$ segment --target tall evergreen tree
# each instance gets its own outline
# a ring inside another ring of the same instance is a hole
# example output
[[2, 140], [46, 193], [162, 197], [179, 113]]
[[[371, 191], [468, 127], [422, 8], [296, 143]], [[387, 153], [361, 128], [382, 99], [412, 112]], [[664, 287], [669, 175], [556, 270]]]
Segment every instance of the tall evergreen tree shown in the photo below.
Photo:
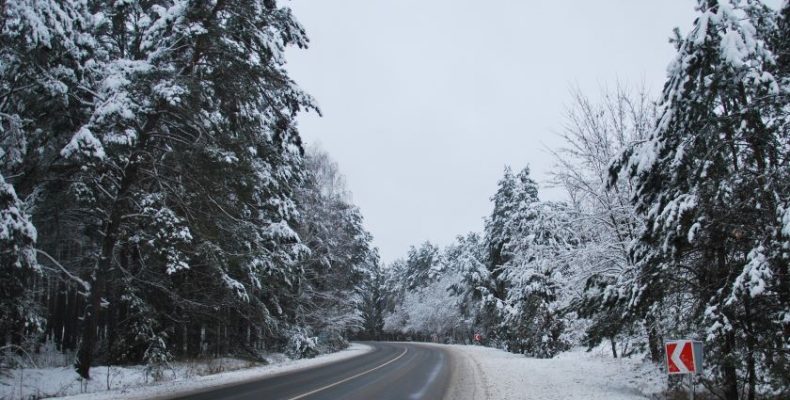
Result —
[[453, 244], [447, 248], [445, 258], [448, 270], [456, 273], [460, 276], [458, 282], [449, 288], [453, 294], [459, 298], [460, 311], [462, 316], [466, 319], [474, 330], [471, 334], [478, 333], [488, 335], [496, 330], [498, 322], [498, 308], [501, 304], [500, 300], [495, 297], [493, 292], [494, 284], [492, 275], [488, 268], [488, 250], [479, 234], [473, 232], [463, 236], [458, 236]]
[[378, 340], [382, 339], [384, 324], [384, 315], [386, 310], [385, 283], [385, 276], [380, 266], [377, 253], [370, 261], [370, 265], [365, 277], [362, 281], [358, 288], [361, 299], [359, 306], [362, 322], [362, 328], [360, 332], [360, 337], [371, 340]]
[[428, 241], [426, 241], [418, 247], [411, 246], [404, 264], [403, 276], [405, 289], [410, 291], [420, 287], [424, 287], [430, 284], [439, 276], [443, 269], [443, 262], [439, 248]]
[[770, 43], [777, 28], [776, 13], [758, 1], [727, 1], [707, 0], [699, 2], [699, 15], [689, 36], [677, 39], [678, 56], [669, 69], [669, 77], [662, 96], [656, 128], [645, 143], [625, 152], [621, 161], [613, 166], [614, 177], [621, 171], [629, 173], [636, 187], [635, 204], [646, 219], [646, 231], [633, 251], [641, 272], [630, 303], [643, 314], [669, 300], [678, 305], [676, 321], [686, 321], [672, 327], [672, 335], [689, 335], [706, 340], [714, 390], [720, 388], [723, 398], [734, 400], [744, 391], [753, 400], [759, 385], [767, 385], [786, 394], [789, 382], [787, 347], [790, 339], [787, 322], [788, 284], [787, 232], [782, 223], [788, 203], [787, 171], [788, 137], [787, 123], [788, 77], [783, 77]]
[[[502, 265], [507, 260], [503, 250], [508, 240], [505, 230], [507, 222], [511, 219], [516, 207], [515, 197], [515, 193], [517, 182], [510, 166], [506, 166], [504, 170], [503, 176], [498, 183], [497, 191], [491, 199], [494, 205], [491, 215], [486, 221], [485, 228], [485, 240], [489, 249], [490, 270], [496, 275], [496, 267]], [[497, 290], [497, 295], [501, 298], [501, 290]]]
[[[291, 45], [306, 46], [304, 33], [287, 8], [278, 8], [275, 2], [251, 1], [196, 3], [184, 1], [97, 3], [93, 32], [101, 46], [93, 71], [97, 85], [94, 110], [61, 153], [66, 157], [84, 161], [84, 167], [78, 177], [79, 186], [88, 190], [101, 238], [90, 274], [92, 286], [86, 310], [77, 367], [81, 376], [88, 378], [95, 348], [100, 305], [117, 278], [110, 274], [130, 269], [112, 268], [116, 253], [128, 247], [137, 266], [164, 279], [194, 267], [223, 283], [226, 291], [233, 293], [241, 306], [253, 306], [241, 315], [277, 331], [269, 316], [293, 323], [295, 316], [284, 314], [300, 283], [298, 261], [305, 250], [291, 226], [297, 217], [290, 189], [300, 179], [296, 168], [300, 141], [291, 121], [300, 109], [312, 107], [311, 99], [294, 86], [282, 67], [284, 47]], [[158, 258], [158, 271], [143, 266]], [[139, 233], [145, 227], [149, 234]]]
[[[26, 334], [30, 339], [40, 328], [45, 328], [41, 304], [33, 301], [42, 289], [40, 283], [60, 277], [76, 283], [81, 290], [85, 288], [75, 274], [52, 262], [51, 256], [41, 258], [43, 268], [38, 269], [35, 254], [44, 250], [50, 250], [49, 229], [35, 229], [42, 224], [41, 211], [45, 207], [41, 200], [48, 191], [62, 189], [63, 183], [77, 167], [64, 162], [60, 154], [61, 148], [68, 143], [78, 123], [85, 115], [83, 101], [86, 90], [86, 65], [95, 43], [86, 31], [91, 18], [84, 1], [39, 0], [34, 2], [4, 1], [0, 11], [0, 171], [3, 203], [0, 207], [6, 225], [4, 231], [2, 264], [5, 272], [2, 297], [3, 305], [11, 307], [2, 311], [12, 326], [6, 324], [1, 330], [9, 333], [18, 345]], [[47, 318], [46, 329], [52, 320]]]
[[13, 188], [0, 176], [0, 330], [3, 334], [3, 342], [10, 338], [12, 344], [19, 345], [26, 337], [40, 328], [42, 322], [31, 286], [33, 278], [41, 272], [36, 259], [35, 247], [37, 232], [25, 210], [25, 206], [17, 196]]
[[71, 282], [52, 284], [48, 334], [66, 349], [79, 344], [77, 371], [86, 379], [98, 348], [111, 361], [166, 361], [174, 351], [202, 351], [209, 335], [217, 353], [227, 351], [233, 336], [247, 338], [234, 343], [284, 342], [299, 318], [299, 293], [305, 274], [299, 262], [308, 252], [293, 228], [300, 217], [292, 193], [302, 180], [301, 142], [293, 119], [298, 111], [314, 108], [311, 98], [297, 87], [284, 70], [286, 46], [307, 46], [306, 35], [289, 10], [272, 1], [249, 0], [200, 3], [180, 0], [107, 2], [83, 1], [4, 1], [0, 41], [0, 171], [21, 196], [34, 202], [32, 219], [41, 227], [38, 241], [47, 263]]
[[[551, 357], [567, 348], [568, 344], [563, 335], [565, 327], [561, 299], [565, 279], [569, 272], [569, 261], [567, 255], [575, 245], [575, 235], [570, 223], [571, 213], [565, 203], [534, 202], [520, 202], [517, 211], [508, 225], [511, 239], [506, 248], [511, 257], [502, 267], [501, 279], [505, 281], [508, 289], [502, 313], [502, 331], [509, 350], [538, 357]], [[532, 198], [534, 184], [525, 185], [528, 192], [528, 198]]]
[[305, 157], [306, 179], [297, 192], [297, 201], [302, 216], [297, 230], [303, 242], [310, 250], [311, 255], [304, 260], [306, 280], [303, 290], [305, 309], [305, 323], [317, 331], [333, 337], [333, 342], [346, 344], [342, 338], [345, 333], [361, 329], [364, 322], [358, 311], [361, 299], [357, 287], [372, 275], [378, 274], [378, 257], [371, 245], [372, 237], [364, 228], [360, 210], [351, 203], [350, 196], [338, 167], [328, 154], [315, 148], [310, 148]]
[[[528, 166], [522, 169], [518, 174], [514, 175], [510, 167], [506, 166], [503, 176], [499, 182], [497, 191], [491, 199], [494, 205], [491, 215], [486, 220], [484, 240], [488, 249], [489, 255], [488, 260], [492, 286], [489, 291], [493, 294], [493, 300], [489, 302], [490, 313], [498, 319], [502, 316], [502, 308], [507, 297], [509, 289], [507, 279], [502, 276], [506, 265], [517, 255], [513, 251], [512, 242], [520, 239], [520, 224], [519, 213], [520, 209], [538, 201], [538, 189], [537, 184], [530, 176], [530, 171]], [[489, 333], [505, 338], [509, 335], [501, 330], [505, 326], [500, 319], [495, 325], [498, 330]]]
[[[491, 278], [488, 283], [492, 286], [486, 290], [491, 293], [493, 298], [488, 303], [488, 315], [498, 318], [500, 305], [506, 296], [506, 288], [502, 279], [500, 279], [501, 267], [509, 260], [508, 255], [505, 251], [505, 247], [511, 239], [508, 235], [507, 226], [515, 213], [518, 205], [517, 194], [516, 194], [518, 183], [516, 178], [512, 171], [511, 167], [506, 165], [504, 169], [503, 177], [499, 180], [497, 190], [491, 199], [494, 204], [491, 214], [485, 221], [484, 241], [488, 250], [487, 267]], [[492, 327], [499, 326], [499, 321], [490, 321], [492, 331], [486, 333], [490, 336], [496, 334]]]

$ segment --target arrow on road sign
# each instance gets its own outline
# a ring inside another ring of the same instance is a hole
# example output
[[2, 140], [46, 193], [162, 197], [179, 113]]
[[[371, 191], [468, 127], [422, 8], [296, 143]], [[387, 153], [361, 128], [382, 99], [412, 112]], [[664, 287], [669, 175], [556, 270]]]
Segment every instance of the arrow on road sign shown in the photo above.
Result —
[[[695, 354], [696, 349], [692, 340], [678, 340], [676, 341], [669, 341], [665, 343], [665, 349], [667, 361], [667, 370], [669, 374], [685, 374], [697, 372], [697, 358], [701, 359], [702, 355]], [[701, 354], [701, 345], [699, 351]]]

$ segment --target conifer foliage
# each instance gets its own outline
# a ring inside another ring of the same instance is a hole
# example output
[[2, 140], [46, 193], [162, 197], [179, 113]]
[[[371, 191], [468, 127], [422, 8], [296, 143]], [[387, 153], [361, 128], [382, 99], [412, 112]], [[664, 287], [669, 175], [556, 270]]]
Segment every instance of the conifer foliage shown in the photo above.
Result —
[[33, 277], [41, 272], [37, 261], [34, 247], [36, 242], [37, 232], [32, 224], [23, 204], [16, 195], [14, 189], [0, 176], [0, 331], [11, 337], [12, 342], [19, 345], [25, 337], [40, 328], [40, 317], [36, 310], [33, 293], [27, 291], [27, 284]]
[[[286, 351], [298, 357], [317, 353], [328, 326], [335, 330], [332, 345], [343, 346], [343, 334], [358, 327], [358, 312], [352, 294], [374, 256], [358, 210], [345, 198], [328, 198], [314, 182], [317, 171], [306, 160], [294, 119], [300, 111], [317, 110], [313, 100], [292, 81], [285, 70], [285, 49], [290, 46], [306, 47], [309, 39], [288, 8], [269, 0], [157, 1], [12, 0], [3, 2], [0, 32], [0, 157], [0, 197], [2, 257], [2, 333], [17, 343], [30, 338], [53, 342], [61, 352], [77, 351], [76, 370], [85, 379], [95, 363], [146, 362], [154, 371], [178, 356], [233, 354], [256, 358], [265, 350]], [[339, 324], [316, 317], [318, 307], [335, 309]], [[327, 223], [333, 230], [311, 236]]]
[[576, 237], [571, 228], [572, 211], [565, 203], [539, 201], [538, 184], [532, 179], [528, 166], [515, 174], [507, 166], [492, 199], [494, 205], [491, 216], [487, 219], [485, 236], [474, 233], [459, 237], [443, 251], [427, 241], [418, 248], [412, 247], [406, 259], [395, 263], [388, 271], [393, 275], [389, 310], [384, 329], [425, 338], [440, 335], [459, 341], [469, 341], [475, 332], [485, 337], [485, 343], [502, 346], [513, 352], [539, 357], [551, 357], [569, 346], [566, 331], [564, 294], [569, 266], [566, 255], [576, 246]]
[[[790, 385], [787, 359], [789, 294], [786, 214], [789, 190], [788, 183], [788, 76], [776, 57], [783, 52], [782, 17], [758, 1], [707, 1], [699, 3], [699, 14], [690, 34], [676, 39], [678, 53], [669, 70], [669, 77], [660, 100], [657, 123], [648, 140], [625, 151], [612, 170], [614, 179], [621, 173], [630, 177], [635, 186], [634, 201], [638, 212], [645, 218], [646, 230], [631, 252], [640, 270], [630, 302], [642, 316], [655, 308], [676, 304], [683, 312], [665, 334], [691, 336], [706, 341], [712, 376], [710, 384], [726, 399], [737, 399], [742, 392], [755, 399], [758, 389], [768, 387], [786, 394]], [[787, 15], [787, 3], [781, 13]]]
[[[446, 282], [452, 297], [444, 300], [445, 293], [409, 287], [391, 291], [392, 318], [408, 324], [409, 308], [419, 313], [414, 297], [423, 302], [455, 301], [467, 332], [482, 333], [484, 343], [533, 356], [550, 357], [574, 342], [594, 347], [608, 340], [614, 357], [643, 353], [656, 362], [663, 360], [662, 340], [686, 337], [706, 342], [705, 373], [695, 377], [713, 394], [726, 400], [789, 396], [790, 288], [788, 269], [790, 242], [790, 163], [790, 80], [789, 71], [790, 3], [775, 11], [757, 0], [699, 0], [693, 29], [684, 37], [675, 31], [676, 58], [670, 65], [661, 97], [655, 105], [644, 92], [634, 95], [620, 85], [597, 104], [578, 92], [568, 115], [565, 133], [566, 147], [558, 150], [554, 182], [567, 190], [569, 203], [542, 202], [527, 169], [516, 174], [507, 167], [492, 200], [493, 209], [486, 223], [482, 241], [473, 233], [447, 247], [430, 282]], [[469, 343], [472, 335], [458, 336], [445, 329], [441, 334]], [[392, 273], [408, 265], [408, 261], [393, 264]], [[412, 334], [428, 325], [411, 324]]]
[[359, 208], [354, 205], [336, 163], [320, 148], [304, 148], [295, 121], [299, 112], [318, 111], [314, 100], [294, 83], [286, 71], [285, 48], [308, 46], [307, 34], [288, 8], [273, 0], [0, 0], [0, 341], [3, 349], [35, 349], [47, 343], [76, 356], [75, 369], [86, 380], [96, 364], [144, 363], [155, 378], [176, 357], [233, 355], [257, 359], [272, 349], [300, 358], [345, 345], [347, 337], [472, 341], [535, 357], [551, 357], [577, 343], [593, 348], [608, 340], [614, 358], [641, 353], [659, 362], [664, 339], [684, 337], [705, 341], [705, 372], [696, 378], [720, 399], [790, 398], [790, 16], [790, 2], [775, 11], [758, 0], [697, 0], [697, 17], [689, 33], [672, 38], [677, 53], [658, 101], [622, 89], [604, 94], [599, 105], [577, 91], [568, 116], [552, 182], [567, 191], [567, 202], [543, 201], [529, 168], [503, 170], [483, 230], [459, 236], [445, 249], [426, 241], [386, 267], [382, 265]]

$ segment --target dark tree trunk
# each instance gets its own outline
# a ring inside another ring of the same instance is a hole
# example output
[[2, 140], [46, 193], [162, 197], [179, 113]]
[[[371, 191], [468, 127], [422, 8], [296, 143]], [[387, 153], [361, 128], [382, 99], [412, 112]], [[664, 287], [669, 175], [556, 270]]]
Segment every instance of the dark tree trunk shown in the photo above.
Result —
[[744, 315], [746, 330], [746, 353], [748, 388], [748, 400], [755, 400], [756, 380], [756, 368], [755, 355], [756, 347], [752, 319], [750, 296], [744, 296], [745, 315]]
[[63, 344], [64, 318], [66, 315], [66, 310], [65, 305], [67, 294], [66, 290], [61, 283], [57, 281], [53, 283], [52, 292], [48, 309], [48, 315], [47, 322], [48, 326], [47, 330], [47, 334], [55, 344], [57, 349], [64, 352]]
[[112, 266], [112, 258], [117, 243], [119, 230], [125, 209], [124, 204], [128, 193], [132, 185], [136, 181], [139, 159], [128, 166], [111, 211], [110, 217], [106, 226], [100, 255], [93, 270], [93, 276], [89, 301], [85, 311], [82, 339], [80, 343], [76, 365], [77, 372], [84, 379], [90, 379], [89, 371], [93, 360], [102, 298], [105, 294], [107, 274]]
[[104, 295], [107, 277], [106, 275], [112, 267], [112, 257], [116, 246], [121, 225], [121, 220], [128, 207], [128, 196], [132, 188], [138, 182], [139, 169], [144, 157], [143, 154], [147, 146], [148, 137], [157, 125], [159, 120], [158, 114], [147, 120], [142, 130], [135, 150], [124, 169], [123, 176], [110, 209], [104, 232], [100, 255], [94, 268], [89, 303], [86, 308], [83, 323], [83, 334], [75, 367], [80, 376], [85, 379], [90, 379], [89, 370], [93, 360], [101, 300]]
[[612, 354], [614, 359], [618, 358], [618, 356], [616, 346], [616, 342], [614, 337], [610, 337], [610, 342]]
[[655, 319], [651, 316], [649, 316], [645, 323], [645, 327], [647, 332], [648, 340], [648, 345], [650, 353], [651, 359], [654, 363], [658, 363], [662, 361], [662, 350], [661, 341], [658, 335], [655, 325]]
[[726, 335], [725, 344], [723, 349], [724, 357], [722, 368], [724, 376], [724, 398], [727, 400], [738, 400], [738, 381], [735, 356], [733, 352], [735, 351], [735, 334], [729, 331]]
[[115, 244], [113, 239], [112, 243], [105, 241], [105, 246], [103, 246], [102, 255], [98, 261], [94, 271], [94, 277], [91, 288], [91, 292], [84, 318], [83, 332], [77, 356], [77, 360], [75, 366], [78, 373], [83, 379], [90, 379], [90, 368], [93, 361], [98, 325], [98, 320], [102, 297], [106, 279], [104, 271], [109, 268], [109, 264], [111, 255], [104, 256], [107, 249], [111, 252]]

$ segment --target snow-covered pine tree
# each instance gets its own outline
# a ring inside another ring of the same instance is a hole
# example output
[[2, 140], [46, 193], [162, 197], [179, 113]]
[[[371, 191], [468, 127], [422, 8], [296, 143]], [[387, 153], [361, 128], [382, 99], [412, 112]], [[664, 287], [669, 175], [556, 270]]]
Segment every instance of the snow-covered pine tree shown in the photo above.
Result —
[[[569, 272], [569, 254], [577, 242], [571, 222], [571, 210], [563, 203], [532, 201], [521, 201], [507, 227], [511, 239], [504, 248], [510, 258], [502, 267], [501, 279], [507, 282], [507, 296], [502, 311], [502, 332], [509, 351], [542, 358], [552, 357], [561, 351], [566, 350], [569, 344], [564, 335], [565, 323], [563, 319], [564, 305], [561, 300], [566, 277]], [[536, 199], [536, 184], [527, 180], [521, 180], [529, 183], [522, 187], [528, 191], [524, 198]]]
[[469, 327], [474, 332], [467, 332], [467, 339], [473, 337], [474, 333], [479, 333], [487, 338], [492, 333], [496, 331], [498, 322], [498, 310], [501, 304], [501, 300], [496, 298], [492, 291], [495, 286], [491, 273], [488, 268], [488, 250], [481, 237], [478, 233], [471, 232], [464, 236], [458, 236], [453, 244], [448, 247], [445, 252], [445, 261], [448, 271], [452, 271], [457, 274], [459, 278], [457, 282], [449, 288], [458, 299], [461, 314]]
[[70, 0], [49, 0], [27, 1], [11, 0], [3, 3], [0, 27], [0, 105], [0, 169], [22, 197], [29, 195], [39, 187], [44, 176], [63, 167], [58, 161], [60, 149], [70, 140], [72, 132], [84, 111], [81, 101], [86, 61], [93, 45], [92, 38], [84, 32], [90, 21], [85, 2]]
[[633, 251], [640, 273], [630, 303], [643, 314], [653, 307], [663, 307], [674, 324], [666, 334], [688, 336], [706, 340], [706, 359], [712, 380], [708, 385], [725, 399], [737, 400], [742, 392], [752, 400], [763, 387], [780, 396], [787, 395], [790, 360], [786, 351], [788, 344], [788, 236], [787, 227], [788, 189], [787, 159], [790, 137], [787, 123], [788, 81], [771, 46], [777, 30], [777, 13], [758, 1], [701, 0], [698, 7], [699, 14], [689, 35], [676, 38], [678, 55], [669, 68], [669, 76], [662, 95], [657, 123], [647, 142], [626, 151], [612, 169], [613, 177], [622, 171], [630, 176], [636, 187], [635, 204], [646, 219], [646, 231]]
[[[505, 166], [503, 176], [498, 183], [497, 191], [491, 199], [494, 205], [491, 215], [486, 219], [484, 241], [488, 249], [488, 266], [493, 286], [489, 289], [494, 298], [488, 304], [493, 308], [488, 311], [498, 319], [501, 315], [501, 306], [507, 295], [507, 282], [501, 276], [505, 264], [512, 259], [513, 254], [508, 252], [508, 246], [515, 232], [510, 229], [522, 203], [527, 204], [538, 201], [537, 184], [531, 179], [528, 165], [515, 176], [510, 166]], [[489, 338], [501, 336], [502, 332], [489, 332]], [[502, 328], [501, 320], [493, 325]]]
[[[7, 222], [17, 218], [35, 222], [37, 229], [30, 225], [21, 231], [5, 231], [18, 240], [26, 236], [24, 248], [22, 242], [2, 244], [3, 251], [24, 250], [28, 262], [22, 262], [15, 271], [21, 281], [4, 283], [3, 303], [23, 305], [16, 311], [31, 315], [29, 329], [24, 333], [33, 333], [33, 320], [44, 322], [33, 315], [44, 308], [31, 300], [45, 288], [60, 288], [78, 280], [74, 274], [58, 265], [48, 256], [39, 258], [42, 267], [36, 279], [32, 279], [31, 271], [34, 242], [39, 249], [55, 255], [56, 240], [46, 235], [55, 231], [53, 220], [57, 218], [59, 208], [46, 206], [46, 198], [63, 187], [62, 183], [76, 168], [63, 161], [60, 151], [69, 141], [86, 108], [82, 101], [85, 92], [86, 64], [93, 47], [92, 38], [84, 32], [91, 18], [84, 1], [50, 0], [26, 1], [8, 0], [0, 8], [0, 175], [5, 177], [3, 184], [4, 205], [14, 209], [5, 209]], [[61, 322], [68, 316], [57, 318], [46, 318], [46, 325], [39, 326], [49, 333], [55, 325], [61, 329], [57, 332], [71, 332]], [[19, 342], [21, 332], [17, 326], [6, 331], [4, 326], [3, 332], [13, 332], [13, 340]], [[16, 203], [20, 198], [25, 199], [26, 207]], [[51, 289], [44, 297], [52, 296], [56, 290]], [[74, 292], [85, 287], [79, 282]], [[24, 284], [26, 290], [20, 291], [18, 284]], [[62, 345], [62, 335], [56, 341]]]
[[[494, 205], [491, 215], [486, 219], [485, 228], [485, 241], [489, 248], [490, 269], [493, 275], [497, 276], [496, 269], [507, 261], [506, 255], [503, 253], [503, 249], [509, 239], [506, 235], [505, 228], [508, 221], [510, 221], [517, 205], [515, 198], [515, 193], [517, 182], [510, 166], [505, 166], [503, 176], [498, 183], [497, 191], [491, 199]], [[501, 298], [502, 296], [501, 290], [497, 290], [496, 295]]]
[[362, 215], [358, 208], [351, 203], [349, 194], [337, 165], [326, 152], [316, 148], [310, 148], [305, 157], [306, 179], [297, 192], [297, 198], [301, 219], [297, 230], [303, 242], [310, 250], [310, 255], [304, 262], [306, 280], [302, 294], [305, 313], [305, 324], [338, 345], [346, 344], [342, 335], [352, 330], [360, 330], [363, 322], [358, 312], [360, 298], [356, 295], [358, 286], [371, 273], [378, 274], [378, 260], [371, 246], [372, 236], [364, 229]]
[[386, 306], [386, 298], [385, 275], [381, 268], [378, 253], [375, 249], [368, 262], [364, 277], [358, 286], [357, 291], [360, 298], [359, 307], [360, 316], [362, 320], [362, 325], [359, 335], [361, 338], [369, 340], [381, 340], [384, 326], [384, 317]]
[[777, 58], [776, 66], [777, 70], [776, 76], [785, 79], [790, 75], [790, 3], [785, 0], [779, 14], [778, 19], [777, 28], [772, 37], [772, 47]]
[[[296, 87], [283, 68], [285, 46], [306, 46], [307, 38], [288, 8], [281, 8], [273, 1], [252, 0], [209, 3], [178, 1], [95, 3], [89, 28], [97, 43], [89, 69], [92, 82], [86, 102], [92, 109], [60, 154], [81, 167], [72, 187], [92, 222], [84, 229], [100, 233], [94, 241], [95, 255], [86, 274], [92, 282], [83, 325], [77, 369], [81, 376], [88, 378], [97, 339], [99, 311], [116, 294], [120, 276], [141, 276], [133, 282], [147, 288], [149, 305], [156, 298], [186, 299], [158, 304], [179, 307], [196, 304], [214, 308], [215, 321], [183, 321], [180, 328], [196, 323], [211, 335], [216, 352], [226, 352], [232, 333], [249, 332], [251, 324], [281, 340], [296, 320], [298, 288], [303, 275], [297, 261], [307, 252], [292, 227], [298, 216], [292, 196], [293, 186], [299, 182], [300, 140], [292, 122], [297, 111], [313, 107], [311, 99]], [[129, 269], [114, 264], [120, 252], [128, 253]], [[233, 304], [225, 314], [218, 304]]]
[[439, 248], [428, 241], [424, 241], [419, 247], [411, 246], [404, 264], [403, 277], [406, 291], [411, 291], [428, 285], [438, 278], [444, 268], [442, 257]]
[[[38, 306], [35, 302], [35, 293], [31, 288], [34, 278], [41, 272], [36, 257], [35, 247], [37, 232], [31, 221], [24, 204], [17, 196], [13, 187], [0, 174], [0, 330], [3, 334], [2, 344], [21, 345], [26, 337], [40, 329], [42, 322]], [[9, 338], [12, 343], [5, 343]]]

